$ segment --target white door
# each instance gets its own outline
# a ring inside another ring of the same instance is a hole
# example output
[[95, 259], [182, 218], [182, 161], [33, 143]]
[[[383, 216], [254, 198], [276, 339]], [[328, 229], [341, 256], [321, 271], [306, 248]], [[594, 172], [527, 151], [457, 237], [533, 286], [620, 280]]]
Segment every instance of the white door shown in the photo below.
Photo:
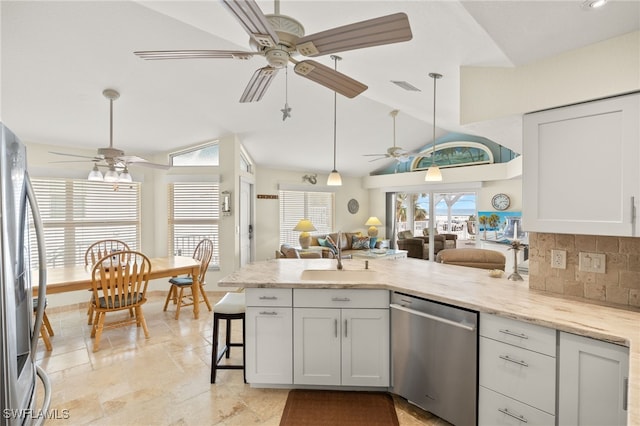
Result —
[[240, 257], [240, 267], [242, 267], [249, 263], [253, 260], [253, 205], [252, 200], [253, 184], [241, 178], [240, 183], [239, 212], [239, 224], [240, 230], [239, 235]]
[[283, 307], [248, 307], [246, 314], [246, 373], [247, 381], [252, 384], [292, 384], [292, 309]]
[[560, 425], [625, 425], [627, 417], [627, 394], [629, 362], [628, 348], [573, 334], [560, 332], [559, 368], [559, 397], [558, 420]]
[[342, 309], [342, 385], [365, 386], [388, 386], [390, 365], [389, 352], [389, 309]]
[[294, 384], [325, 385], [340, 385], [340, 309], [304, 308], [294, 308]]

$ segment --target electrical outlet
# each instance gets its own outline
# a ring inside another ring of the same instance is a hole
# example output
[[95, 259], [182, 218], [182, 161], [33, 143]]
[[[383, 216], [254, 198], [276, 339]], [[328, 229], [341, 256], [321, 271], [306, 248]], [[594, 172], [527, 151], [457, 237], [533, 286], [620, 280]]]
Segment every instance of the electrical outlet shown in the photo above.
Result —
[[564, 250], [551, 250], [551, 267], [553, 268], [562, 269], [566, 269], [566, 251]]
[[603, 253], [595, 253], [579, 252], [579, 271], [586, 272], [605, 273], [606, 255]]

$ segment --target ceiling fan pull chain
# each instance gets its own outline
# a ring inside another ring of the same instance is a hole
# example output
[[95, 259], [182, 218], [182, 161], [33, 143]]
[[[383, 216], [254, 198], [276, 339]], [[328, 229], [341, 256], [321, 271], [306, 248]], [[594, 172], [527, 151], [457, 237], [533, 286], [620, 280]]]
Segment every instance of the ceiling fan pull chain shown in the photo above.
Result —
[[285, 103], [284, 108], [280, 110], [283, 114], [283, 116], [282, 120], [285, 121], [286, 119], [291, 117], [291, 114], [292, 108], [289, 107], [288, 102], [288, 65], [285, 69]]

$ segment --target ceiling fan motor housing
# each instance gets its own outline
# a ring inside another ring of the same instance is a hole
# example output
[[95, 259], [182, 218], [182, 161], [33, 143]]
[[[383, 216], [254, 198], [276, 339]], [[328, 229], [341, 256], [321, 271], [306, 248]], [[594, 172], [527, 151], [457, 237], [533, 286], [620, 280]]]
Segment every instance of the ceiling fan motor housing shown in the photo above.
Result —
[[285, 68], [288, 64], [290, 56], [296, 53], [296, 43], [298, 39], [304, 35], [304, 27], [296, 20], [290, 17], [283, 15], [277, 15], [266, 15], [266, 17], [279, 39], [278, 46], [272, 47], [259, 45], [252, 39], [250, 43], [255, 49], [263, 51], [268, 62], [271, 66], [278, 69]]
[[108, 147], [110, 148], [99, 148], [98, 151], [98, 155], [99, 155], [106, 159], [114, 159], [118, 157], [124, 156], [124, 151], [120, 150], [121, 149], [114, 148]]

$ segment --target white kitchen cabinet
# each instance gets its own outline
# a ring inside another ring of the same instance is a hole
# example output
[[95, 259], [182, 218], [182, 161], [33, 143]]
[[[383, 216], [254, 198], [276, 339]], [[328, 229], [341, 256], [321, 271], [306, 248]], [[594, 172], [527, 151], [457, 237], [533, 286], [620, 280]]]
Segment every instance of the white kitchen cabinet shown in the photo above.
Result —
[[389, 292], [385, 290], [306, 289], [294, 289], [294, 378], [294, 384], [315, 385], [368, 386], [383, 387], [389, 386]]
[[265, 289], [257, 288], [255, 289], [246, 289], [245, 339], [246, 361], [245, 371], [248, 384], [293, 384], [292, 355], [293, 342], [292, 337], [292, 289]]
[[481, 313], [480, 318], [479, 379], [479, 391], [478, 425], [519, 424], [554, 425], [556, 409], [556, 330], [507, 318]]
[[561, 332], [560, 337], [559, 366], [559, 398], [558, 417], [559, 425], [606, 425], [610, 426], [627, 424], [627, 395], [629, 360], [628, 348], [582, 336]]
[[636, 93], [527, 114], [523, 118], [523, 227], [526, 231], [594, 235], [623, 236], [637, 236], [637, 219], [635, 211], [640, 197], [640, 169], [637, 165], [640, 157], [640, 95]]

